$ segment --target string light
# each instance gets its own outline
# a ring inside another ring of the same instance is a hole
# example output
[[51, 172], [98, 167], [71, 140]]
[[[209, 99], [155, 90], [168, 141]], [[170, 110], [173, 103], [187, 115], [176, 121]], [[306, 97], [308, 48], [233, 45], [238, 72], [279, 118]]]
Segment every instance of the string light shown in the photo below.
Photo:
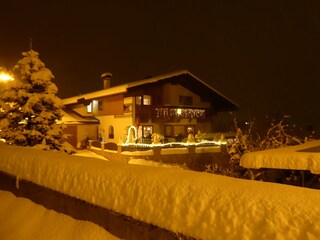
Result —
[[205, 111], [204, 109], [200, 109], [182, 108], [156, 108], [156, 117], [158, 118], [162, 118], [179, 117], [193, 119], [193, 118], [204, 119], [205, 117]]
[[[133, 142], [136, 142], [138, 138], [137, 130], [135, 126], [131, 126], [128, 128], [126, 140], [125, 144], [129, 144]], [[133, 135], [134, 139], [130, 139], [132, 138], [130, 137], [132, 132], [133, 132]]]
[[175, 142], [160, 144], [153, 144], [135, 143], [126, 143], [121, 145], [123, 146], [137, 148], [152, 148], [156, 147], [167, 148], [177, 148], [182, 147], [195, 146], [199, 147], [204, 146], [217, 146], [226, 145], [226, 142], [214, 141], [202, 141], [204, 142], [193, 143]]
[[[191, 143], [177, 142], [151, 144], [141, 143], [136, 143], [138, 139], [138, 137], [137, 130], [135, 126], [130, 126], [128, 129], [126, 139], [126, 143], [120, 145], [122, 146], [136, 148], [152, 148], [156, 147], [167, 148], [175, 148], [193, 146], [199, 147], [204, 146], [202, 147], [213, 146], [217, 146], [226, 145], [227, 143], [225, 140], [221, 141], [209, 141], [209, 140], [198, 142]], [[132, 132], [133, 134], [133, 140], [131, 137]]]

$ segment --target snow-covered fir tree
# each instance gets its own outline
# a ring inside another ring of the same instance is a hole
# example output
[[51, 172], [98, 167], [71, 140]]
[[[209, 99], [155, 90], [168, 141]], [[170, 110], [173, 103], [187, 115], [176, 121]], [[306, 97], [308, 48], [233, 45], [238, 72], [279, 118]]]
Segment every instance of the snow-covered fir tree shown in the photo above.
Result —
[[7, 144], [11, 144], [25, 146], [37, 146], [41, 144], [44, 149], [53, 149], [62, 150], [62, 143], [66, 140], [63, 130], [64, 126], [61, 122], [62, 114], [62, 101], [56, 95], [58, 88], [52, 81], [54, 77], [52, 73], [39, 58], [39, 53], [35, 51], [22, 52], [23, 58], [19, 60], [13, 71], [15, 80], [7, 84], [10, 84], [0, 92], [0, 137], [6, 140]]

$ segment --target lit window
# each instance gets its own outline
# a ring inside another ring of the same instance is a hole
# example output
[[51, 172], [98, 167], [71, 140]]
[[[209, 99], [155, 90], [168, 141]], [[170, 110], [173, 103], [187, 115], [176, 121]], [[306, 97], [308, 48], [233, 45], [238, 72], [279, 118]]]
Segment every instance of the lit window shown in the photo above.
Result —
[[98, 109], [98, 100], [93, 100], [92, 103], [92, 111], [96, 112]]
[[187, 132], [188, 134], [191, 133], [193, 134], [194, 132], [194, 127], [192, 126], [188, 126], [187, 128]]
[[136, 105], [151, 105], [151, 96], [149, 95], [144, 95], [142, 96], [137, 96], [136, 99]]
[[151, 96], [149, 95], [143, 95], [143, 105], [151, 105]]
[[153, 126], [151, 125], [147, 126], [143, 126], [143, 137], [146, 138], [151, 138], [151, 136], [153, 133]]
[[92, 113], [92, 102], [90, 102], [87, 106], [87, 113]]

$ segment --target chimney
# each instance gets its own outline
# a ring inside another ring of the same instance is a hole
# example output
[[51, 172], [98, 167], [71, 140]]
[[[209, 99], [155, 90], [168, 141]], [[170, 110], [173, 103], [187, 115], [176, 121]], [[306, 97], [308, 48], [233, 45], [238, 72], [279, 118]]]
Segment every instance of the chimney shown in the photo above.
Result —
[[110, 88], [110, 83], [112, 78], [112, 74], [108, 72], [105, 73], [104, 72], [101, 76], [102, 81], [103, 79], [103, 89], [107, 89]]

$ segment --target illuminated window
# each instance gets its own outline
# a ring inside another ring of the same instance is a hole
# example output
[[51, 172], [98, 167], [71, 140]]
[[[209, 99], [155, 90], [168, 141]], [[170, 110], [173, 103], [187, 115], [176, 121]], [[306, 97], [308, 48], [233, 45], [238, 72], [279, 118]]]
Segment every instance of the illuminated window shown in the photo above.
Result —
[[92, 102], [90, 102], [87, 106], [87, 113], [92, 113]]
[[151, 96], [149, 95], [145, 95], [141, 96], [137, 96], [136, 99], [136, 105], [140, 105], [138, 106], [145, 105], [151, 105]]
[[192, 126], [187, 126], [187, 133], [189, 134], [190, 133], [194, 133], [194, 127]]
[[98, 109], [98, 100], [93, 100], [92, 103], [92, 112], [93, 110], [95, 114], [96, 113]]
[[151, 96], [149, 95], [143, 95], [143, 105], [151, 105]]
[[153, 133], [153, 126], [151, 125], [144, 125], [142, 129], [143, 133], [142, 133], [144, 138], [151, 138], [151, 136]]

